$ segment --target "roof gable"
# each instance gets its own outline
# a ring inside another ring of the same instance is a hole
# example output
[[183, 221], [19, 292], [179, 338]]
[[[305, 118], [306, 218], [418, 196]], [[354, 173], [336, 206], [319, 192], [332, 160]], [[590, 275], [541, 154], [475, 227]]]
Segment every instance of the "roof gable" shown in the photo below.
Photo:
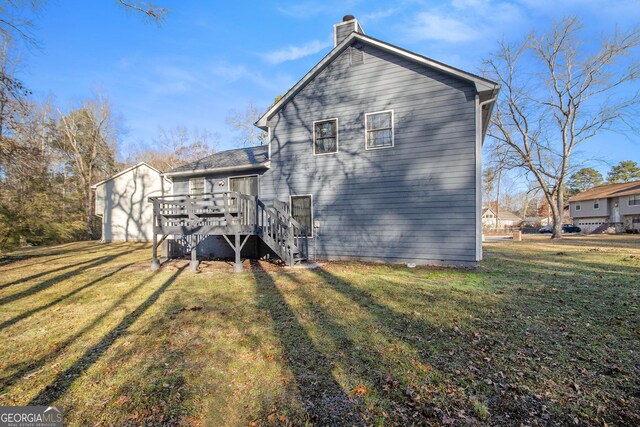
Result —
[[99, 182], [90, 187], [94, 189], [112, 180], [116, 179], [121, 176], [138, 168], [144, 166], [155, 172], [156, 172], [159, 176], [163, 174], [157, 169], [151, 166], [144, 162], [141, 162], [137, 164], [123, 170], [106, 179]]
[[350, 46], [356, 42], [361, 42], [365, 45], [370, 45], [399, 56], [403, 58], [473, 83], [478, 93], [487, 93], [488, 97], [495, 96], [499, 88], [498, 84], [481, 77], [450, 66], [418, 54], [409, 51], [360, 33], [352, 32], [349, 36], [331, 51], [299, 81], [277, 102], [256, 122], [256, 126], [266, 129], [268, 120], [278, 112], [310, 82], [335, 59]]

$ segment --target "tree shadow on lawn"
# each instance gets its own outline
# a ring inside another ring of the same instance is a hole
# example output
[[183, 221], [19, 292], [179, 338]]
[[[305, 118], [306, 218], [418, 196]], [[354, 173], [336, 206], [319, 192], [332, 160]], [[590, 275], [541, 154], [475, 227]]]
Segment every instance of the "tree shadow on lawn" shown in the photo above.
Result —
[[93, 258], [91, 259], [73, 264], [67, 264], [57, 268], [40, 272], [26, 277], [22, 277], [11, 282], [0, 285], [0, 290], [16, 285], [23, 283], [54, 273], [70, 269], [74, 267], [78, 267], [86, 264], [95, 263], [96, 259]]
[[110, 255], [106, 255], [96, 258], [92, 258], [85, 261], [79, 262], [72, 264], [66, 264], [58, 268], [45, 271], [15, 280], [11, 282], [0, 285], [0, 290], [36, 279], [43, 276], [77, 267], [75, 270], [67, 272], [46, 280], [23, 291], [0, 299], [0, 306], [8, 302], [12, 302], [25, 296], [27, 296], [47, 288], [56, 283], [74, 276], [83, 272], [83, 270], [89, 268], [111, 261], [124, 255], [128, 255], [144, 249], [125, 250], [120, 250]]
[[[86, 245], [80, 245], [76, 242], [61, 245], [57, 245], [53, 247], [37, 247], [25, 249], [19, 249], [7, 255], [0, 257], [0, 268], [18, 262], [32, 259], [36, 259], [53, 256], [69, 254], [71, 253], [72, 255], [61, 257], [56, 259], [71, 257], [76, 255], [79, 249]], [[64, 248], [69, 246], [73, 246], [71, 248], [65, 249]], [[50, 252], [39, 253], [46, 250]]]
[[325, 354], [318, 349], [305, 329], [299, 322], [293, 309], [289, 306], [272, 277], [264, 270], [259, 261], [252, 261], [251, 266], [259, 296], [258, 309], [268, 312], [273, 322], [275, 330], [282, 345], [286, 359], [296, 381], [303, 405], [311, 422], [323, 425], [363, 425], [362, 420], [357, 412], [353, 403], [342, 389], [333, 374], [331, 365]]
[[121, 271], [135, 264], [133, 263], [129, 263], [114, 269], [114, 270], [91, 281], [77, 288], [70, 292], [55, 299], [48, 303], [26, 311], [12, 318], [0, 323], [0, 331], [15, 324], [20, 321], [25, 319], [37, 313], [50, 308], [70, 298], [76, 294], [101, 282], [115, 275]]
[[172, 275], [141, 304], [133, 311], [123, 318], [121, 322], [112, 329], [96, 344], [88, 350], [70, 367], [62, 373], [58, 375], [54, 381], [46, 387], [28, 403], [29, 406], [34, 405], [51, 405], [63, 396], [79, 376], [99, 360], [102, 356], [129, 327], [145, 313], [175, 281], [187, 266], [183, 266]]
[[[441, 384], [449, 389], [451, 400], [440, 400], [443, 406], [436, 411], [432, 408], [423, 415], [428, 419], [441, 422], [469, 422], [474, 413], [473, 401], [486, 402], [491, 414], [491, 423], [501, 424], [528, 423], [536, 420], [543, 425], [572, 423], [576, 414], [566, 408], [559, 408], [553, 397], [536, 389], [550, 376], [539, 369], [541, 365], [551, 365], [547, 370], [554, 369], [553, 362], [539, 347], [550, 346], [549, 335], [537, 336], [535, 326], [531, 329], [526, 315], [510, 320], [512, 305], [505, 305], [504, 301], [496, 302], [494, 307], [465, 307], [462, 300], [459, 305], [470, 311], [471, 315], [466, 325], [448, 327], [441, 325], [437, 327], [430, 323], [396, 311], [383, 304], [361, 287], [354, 285], [324, 269], [316, 269], [315, 273], [330, 287], [372, 314], [386, 332], [415, 350], [424, 363], [430, 363], [439, 371]], [[428, 376], [420, 383], [412, 384], [413, 389], [426, 395], [432, 387]], [[485, 319], [490, 312], [498, 318]], [[407, 405], [412, 409], [416, 408], [415, 401]], [[564, 374], [563, 367], [556, 366], [560, 374]], [[506, 326], [509, 332], [495, 330]], [[448, 304], [459, 304], [453, 301]]]
[[[137, 284], [133, 286], [102, 312], [102, 314], [93, 319], [90, 323], [55, 347], [55, 351], [48, 353], [36, 360], [21, 363], [17, 366], [23, 365], [19, 369], [9, 376], [0, 379], [0, 393], [5, 392], [8, 388], [27, 375], [32, 372], [37, 372], [51, 362], [67, 348], [105, 319], [111, 312], [127, 301], [127, 299], [151, 280], [159, 272], [153, 272], [150, 277], [146, 277]], [[9, 365], [4, 370], [10, 370], [16, 367], [16, 365]]]
[[[305, 283], [296, 273], [284, 274], [288, 279], [297, 284], [296, 289], [290, 292], [297, 295], [301, 303], [301, 317], [311, 319], [321, 339], [329, 341], [322, 347], [331, 352], [326, 356], [343, 371], [349, 388], [355, 391], [355, 401], [361, 416], [368, 425], [422, 425], [446, 421], [454, 402], [460, 407], [468, 403], [465, 394], [448, 386], [446, 379], [432, 369], [429, 359], [415, 342], [425, 342], [424, 335], [414, 335], [411, 340], [405, 336], [407, 323], [402, 320], [406, 317], [371, 299], [364, 300], [361, 296], [356, 303], [351, 292], [346, 300], [340, 297], [345, 295], [334, 290], [327, 280], [337, 280], [331, 274], [315, 270], [324, 280], [318, 284]], [[421, 322], [421, 332], [432, 334], [438, 329], [427, 322]], [[390, 322], [402, 322], [402, 327], [390, 326]], [[357, 397], [357, 390], [367, 390]], [[372, 314], [372, 310], [378, 310], [379, 316]]]

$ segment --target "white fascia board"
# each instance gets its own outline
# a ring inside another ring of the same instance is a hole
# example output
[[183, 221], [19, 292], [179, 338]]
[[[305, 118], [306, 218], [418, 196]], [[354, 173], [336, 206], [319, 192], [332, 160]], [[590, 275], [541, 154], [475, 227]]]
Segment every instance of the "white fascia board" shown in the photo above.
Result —
[[321, 71], [339, 54], [346, 49], [346, 48], [357, 35], [354, 31], [330, 52], [300, 80], [275, 104], [255, 123], [256, 126], [266, 131], [267, 122], [280, 108], [294, 96], [313, 78]]
[[165, 177], [186, 176], [209, 174], [231, 172], [243, 171], [255, 169], [266, 169], [270, 168], [270, 161], [257, 164], [250, 164], [217, 168], [202, 169], [185, 171], [175, 172], [168, 172], [161, 175]]
[[305, 85], [325, 68], [328, 64], [351, 44], [354, 39], [379, 48], [420, 64], [443, 72], [473, 83], [478, 93], [499, 90], [499, 85], [491, 81], [414, 53], [392, 45], [363, 34], [353, 32], [330, 52], [300, 80], [275, 104], [254, 124], [258, 127], [266, 131], [267, 122], [277, 111], [302, 89]]
[[157, 169], [149, 165], [145, 162], [139, 162], [139, 163], [124, 170], [115, 174], [112, 176], [91, 186], [92, 189], [96, 189], [98, 186], [102, 185], [107, 182], [127, 173], [132, 170], [144, 165], [145, 166], [156, 172], [161, 175], [163, 174]]

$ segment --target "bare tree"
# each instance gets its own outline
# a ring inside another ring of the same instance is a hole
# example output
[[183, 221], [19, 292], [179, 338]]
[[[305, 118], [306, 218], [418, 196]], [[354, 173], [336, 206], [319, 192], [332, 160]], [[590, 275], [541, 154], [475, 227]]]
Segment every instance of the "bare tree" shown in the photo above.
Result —
[[231, 110], [227, 119], [226, 120], [227, 125], [230, 125], [238, 134], [237, 141], [244, 146], [253, 146], [262, 145], [267, 143], [268, 134], [261, 130], [253, 124], [259, 119], [263, 112], [250, 102], [244, 111]]
[[190, 131], [185, 126], [179, 126], [171, 129], [166, 129], [160, 128], [159, 133], [159, 138], [156, 140], [153, 148], [146, 148], [130, 154], [127, 163], [134, 164], [143, 161], [156, 168], [162, 171], [168, 171], [177, 167], [203, 158], [213, 154], [215, 151], [215, 145], [219, 137], [206, 130], [200, 130], [196, 128]]
[[5, 0], [0, 3], [0, 39], [4, 42], [14, 42], [21, 39], [31, 45], [35, 45], [36, 41], [31, 32], [33, 26], [32, 17], [34, 12], [36, 12], [43, 2], [39, 0]]
[[18, 162], [20, 154], [17, 150], [18, 146], [13, 138], [10, 138], [16, 127], [20, 117], [28, 110], [27, 105], [27, 97], [29, 93], [25, 88], [21, 81], [15, 78], [15, 71], [18, 61], [10, 56], [9, 42], [6, 41], [0, 45], [0, 160], [3, 161], [10, 157], [14, 157]]
[[634, 114], [640, 102], [640, 92], [634, 84], [640, 76], [640, 62], [633, 54], [640, 44], [640, 28], [625, 32], [617, 31], [603, 39], [598, 50], [592, 54], [587, 51], [587, 44], [580, 39], [581, 24], [576, 17], [569, 17], [554, 25], [548, 33], [539, 36], [532, 34], [521, 43], [513, 45], [502, 42], [498, 51], [485, 63], [488, 74], [502, 85], [501, 96], [497, 103], [490, 132], [498, 149], [508, 154], [509, 167], [523, 168], [537, 181], [553, 212], [554, 230], [551, 238], [560, 238], [564, 203], [564, 184], [571, 170], [572, 156], [576, 147], [603, 131], [636, 132]]
[[118, 134], [108, 101], [97, 97], [97, 99], [83, 102], [81, 107], [65, 115], [58, 109], [60, 118], [59, 129], [60, 135], [56, 145], [59, 150], [66, 156], [74, 172], [73, 175], [77, 180], [78, 189], [81, 195], [83, 211], [89, 236], [93, 237], [94, 232], [93, 223], [93, 212], [94, 206], [91, 185], [114, 172], [116, 143]]
[[[487, 183], [487, 187], [491, 188], [491, 192], [495, 187], [495, 205], [492, 207], [496, 214], [495, 221], [496, 230], [499, 225], [500, 205], [503, 176], [509, 169], [509, 164], [507, 160], [508, 151], [503, 150], [501, 146], [488, 144], [487, 163], [486, 161], [487, 167], [485, 170], [485, 179], [491, 181], [491, 184]], [[492, 192], [489, 197], [493, 198]], [[488, 202], [492, 202], [490, 198]]]

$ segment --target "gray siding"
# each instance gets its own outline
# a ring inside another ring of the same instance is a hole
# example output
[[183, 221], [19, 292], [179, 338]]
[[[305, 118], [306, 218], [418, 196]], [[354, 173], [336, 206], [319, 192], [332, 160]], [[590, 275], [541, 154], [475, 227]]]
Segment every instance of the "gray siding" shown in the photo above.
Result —
[[619, 201], [620, 211], [621, 215], [625, 215], [640, 214], [640, 205], [629, 205], [629, 196], [620, 196]]
[[[313, 194], [314, 219], [321, 223], [309, 248], [320, 259], [345, 259], [354, 258], [395, 262], [440, 263], [473, 263], [476, 259], [476, 189], [476, 155], [475, 90], [472, 84], [410, 62], [367, 45], [364, 65], [349, 66], [348, 49], [304, 88], [269, 121], [271, 132], [271, 168], [261, 179], [261, 198], [288, 200], [289, 195]], [[365, 151], [364, 114], [384, 110], [394, 110], [395, 144], [392, 148]], [[314, 156], [312, 144], [313, 121], [338, 117], [339, 150], [337, 154]]]
[[[246, 171], [235, 173], [220, 173], [216, 174], [200, 175], [205, 177], [205, 192], [219, 192], [228, 190], [228, 179], [234, 177], [258, 175], [260, 180], [260, 176], [264, 173], [263, 169], [253, 171]], [[189, 194], [189, 181], [191, 177], [181, 177], [177, 176], [173, 178], [173, 194]]]
[[[222, 236], [209, 236], [198, 245], [197, 251], [199, 256], [215, 258], [234, 258], [234, 252]], [[205, 191], [210, 192], [228, 191], [228, 178], [243, 176], [258, 175], [259, 185], [264, 169], [253, 171], [249, 171], [234, 173], [222, 173], [205, 175]], [[241, 253], [243, 257], [255, 257], [268, 251], [266, 245], [260, 243], [258, 238], [254, 236], [249, 239], [243, 248]], [[173, 194], [189, 194], [189, 181], [190, 177], [173, 177]]]
[[[595, 200], [587, 200], [576, 202], [570, 202], [570, 216], [573, 218], [609, 217], [610, 210], [608, 204], [608, 199], [604, 198], [602, 199], [598, 199], [599, 207], [594, 209], [594, 204]], [[580, 205], [580, 210], [576, 210], [576, 205]]]

